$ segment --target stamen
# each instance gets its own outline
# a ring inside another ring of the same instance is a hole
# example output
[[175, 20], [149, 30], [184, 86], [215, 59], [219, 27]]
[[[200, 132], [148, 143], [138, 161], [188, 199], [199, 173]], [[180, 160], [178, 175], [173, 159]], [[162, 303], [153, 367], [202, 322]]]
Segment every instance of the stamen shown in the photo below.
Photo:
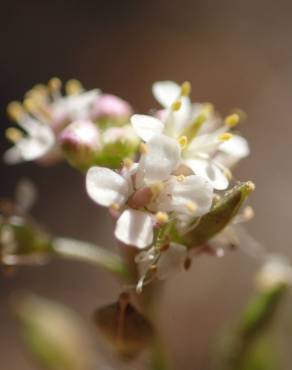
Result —
[[124, 168], [125, 166], [127, 169], [131, 168], [134, 162], [133, 161], [131, 158], [125, 158], [123, 161]]
[[151, 191], [153, 195], [153, 199], [157, 197], [163, 189], [164, 188], [164, 184], [161, 182], [157, 182], [151, 185], [150, 186]]
[[224, 142], [229, 140], [234, 136], [230, 133], [227, 132], [222, 134], [218, 137], [218, 140]]
[[201, 128], [203, 124], [207, 119], [207, 117], [206, 113], [202, 112], [197, 117], [183, 132], [183, 136], [184, 136], [187, 138], [188, 142], [191, 142], [196, 136]]
[[75, 79], [68, 80], [65, 86], [65, 90], [68, 95], [75, 95], [79, 94], [84, 90], [82, 85], [81, 82]]
[[141, 143], [139, 147], [140, 154], [147, 154], [148, 152], [148, 148], [146, 144], [145, 143]]
[[231, 170], [225, 167], [224, 170], [224, 174], [228, 180], [229, 182], [232, 178], [232, 172], [230, 171]]
[[185, 204], [185, 205], [188, 210], [193, 213], [197, 210], [198, 207], [196, 203], [191, 201], [190, 201]]
[[9, 139], [14, 144], [21, 140], [23, 137], [23, 132], [18, 129], [13, 127], [9, 127], [11, 128], [6, 129], [5, 134], [8, 140]]
[[168, 222], [169, 218], [167, 213], [163, 212], [160, 212], [160, 211], [156, 213], [155, 217], [156, 221], [160, 224], [164, 224]]
[[36, 102], [33, 98], [26, 98], [23, 103], [25, 109], [30, 113], [35, 113], [33, 112], [37, 111], [37, 107]]
[[181, 100], [177, 100], [173, 102], [171, 106], [172, 111], [174, 112], [178, 111], [181, 107]]
[[178, 140], [179, 143], [181, 148], [183, 149], [186, 148], [186, 147], [188, 143], [188, 141], [187, 136], [183, 135], [185, 136], [181, 136]]
[[62, 86], [62, 83], [60, 79], [56, 77], [52, 78], [51, 78], [48, 83], [49, 90], [52, 92], [55, 92], [60, 90]]
[[7, 112], [10, 118], [15, 121], [18, 122], [22, 118], [25, 113], [25, 112], [21, 104], [22, 103], [16, 102], [18, 101], [14, 101], [10, 103], [9, 103], [7, 107]]
[[111, 204], [110, 208], [115, 211], [119, 211], [120, 209], [120, 205], [119, 204], [114, 202], [114, 203]]
[[186, 176], [182, 175], [184, 174], [179, 174], [181, 175], [176, 176], [176, 180], [179, 182], [182, 182], [186, 180]]
[[238, 125], [238, 124], [240, 120], [240, 118], [238, 114], [232, 114], [228, 116], [225, 119], [225, 125], [231, 128], [232, 128]]
[[149, 271], [152, 273], [156, 273], [157, 271], [157, 265], [154, 264], [149, 267]]
[[186, 81], [181, 85], [181, 96], [188, 96], [190, 94], [191, 90], [191, 86], [190, 82]]

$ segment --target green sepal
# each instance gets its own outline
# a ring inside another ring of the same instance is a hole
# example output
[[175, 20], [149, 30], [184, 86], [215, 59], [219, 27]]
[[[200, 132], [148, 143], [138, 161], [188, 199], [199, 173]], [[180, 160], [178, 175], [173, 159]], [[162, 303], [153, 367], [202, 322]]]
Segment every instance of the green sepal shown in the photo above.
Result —
[[238, 184], [224, 195], [220, 200], [216, 202], [210, 211], [199, 220], [195, 219], [193, 223], [197, 223], [195, 227], [183, 235], [181, 235], [175, 230], [172, 231], [172, 235], [175, 240], [189, 247], [194, 247], [202, 245], [212, 238], [226, 227], [238, 212], [243, 202], [254, 188], [254, 184], [248, 181], [248, 182]]

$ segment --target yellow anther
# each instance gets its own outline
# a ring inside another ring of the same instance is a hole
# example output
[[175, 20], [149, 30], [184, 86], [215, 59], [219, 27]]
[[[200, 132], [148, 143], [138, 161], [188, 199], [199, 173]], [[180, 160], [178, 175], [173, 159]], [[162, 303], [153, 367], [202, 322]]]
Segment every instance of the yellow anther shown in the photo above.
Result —
[[57, 91], [61, 89], [62, 83], [60, 79], [56, 77], [55, 77], [51, 79], [50, 79], [48, 83], [48, 85], [49, 89], [53, 92]]
[[36, 111], [37, 109], [37, 107], [36, 100], [32, 98], [26, 98], [23, 103], [24, 107], [28, 112], [32, 113]]
[[18, 101], [14, 101], [10, 103], [9, 103], [7, 107], [7, 112], [9, 116], [12, 120], [19, 121], [21, 118], [25, 113], [25, 112], [21, 104], [22, 103], [16, 102]]
[[110, 208], [115, 211], [119, 211], [120, 209], [120, 205], [119, 204], [114, 202], [114, 203], [111, 204]]
[[214, 112], [214, 105], [211, 103], [207, 102], [203, 104], [203, 112], [206, 114], [210, 114]]
[[139, 150], [141, 154], [147, 154], [148, 152], [148, 148], [146, 144], [145, 143], [141, 143], [139, 147]]
[[185, 135], [180, 137], [179, 137], [178, 141], [180, 146], [182, 149], [186, 148], [186, 147], [188, 143], [187, 135], [186, 137]]
[[185, 204], [185, 205], [188, 210], [189, 211], [193, 213], [197, 210], [198, 207], [196, 203], [191, 201], [190, 201]]
[[130, 158], [125, 158], [123, 161], [123, 163], [124, 167], [128, 168], [132, 167], [133, 163], [134, 163], [132, 159]]
[[186, 177], [182, 174], [181, 174], [177, 176], [176, 175], [176, 179], [178, 182], [182, 182], [185, 181]]
[[222, 134], [218, 137], [218, 140], [224, 142], [229, 140], [234, 136], [230, 133], [227, 132]]
[[153, 198], [157, 197], [160, 193], [163, 190], [164, 186], [163, 182], [157, 182], [151, 185], [150, 186], [151, 191], [153, 195]]
[[186, 81], [181, 85], [181, 96], [188, 96], [190, 94], [191, 90], [191, 86], [190, 82]]
[[178, 111], [181, 107], [181, 100], [177, 100], [173, 102], [171, 106], [172, 111], [174, 112]]
[[224, 168], [224, 174], [225, 176], [228, 180], [229, 182], [232, 178], [232, 173], [228, 168]]
[[68, 80], [65, 86], [66, 93], [69, 95], [72, 95], [81, 93], [83, 91], [83, 87], [80, 81], [79, 81], [75, 79]]
[[9, 140], [13, 143], [16, 143], [23, 138], [23, 132], [18, 129], [13, 127], [9, 127], [5, 132], [5, 134], [8, 140]]
[[169, 219], [168, 214], [164, 212], [157, 212], [155, 216], [156, 221], [161, 224], [167, 223]]
[[238, 125], [238, 124], [240, 120], [240, 118], [238, 114], [232, 114], [228, 116], [225, 119], [225, 125], [231, 128], [232, 128]]

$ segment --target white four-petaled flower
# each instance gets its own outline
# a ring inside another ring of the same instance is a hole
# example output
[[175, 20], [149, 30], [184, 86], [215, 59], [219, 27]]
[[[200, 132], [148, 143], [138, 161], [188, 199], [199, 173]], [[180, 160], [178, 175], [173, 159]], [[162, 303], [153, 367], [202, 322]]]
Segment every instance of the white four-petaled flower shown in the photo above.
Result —
[[154, 227], [161, 221], [159, 215], [167, 215], [166, 223], [169, 217], [173, 218], [179, 223], [185, 224], [193, 218], [199, 217], [208, 212], [212, 204], [213, 190], [211, 184], [201, 177], [191, 174], [186, 176], [180, 172], [180, 153], [181, 149], [177, 141], [164, 135], [154, 134], [148, 142], [141, 156], [139, 163], [134, 163], [123, 167], [120, 173], [101, 167], [93, 167], [89, 169], [86, 179], [86, 185], [89, 196], [98, 204], [108, 207], [113, 207], [122, 211], [116, 225], [115, 236], [125, 244], [135, 246], [142, 249], [151, 245], [154, 237]]

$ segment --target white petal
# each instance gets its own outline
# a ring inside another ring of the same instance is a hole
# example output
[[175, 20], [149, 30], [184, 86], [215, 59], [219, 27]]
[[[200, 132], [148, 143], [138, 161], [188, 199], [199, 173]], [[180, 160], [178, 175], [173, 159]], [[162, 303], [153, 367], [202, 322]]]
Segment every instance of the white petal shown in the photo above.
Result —
[[107, 168], [94, 166], [90, 168], [87, 173], [86, 178], [86, 188], [89, 195], [95, 202], [103, 206], [109, 206], [115, 203], [120, 205], [124, 203], [127, 199], [129, 195], [130, 191], [129, 182], [117, 173]]
[[38, 159], [44, 156], [54, 146], [55, 142], [55, 137], [50, 127], [40, 124], [38, 124], [37, 130], [31, 131], [32, 136], [26, 136], [19, 140], [14, 146], [4, 153], [4, 158], [5, 162], [11, 164], [15, 164], [24, 161], [30, 161]]
[[220, 147], [220, 151], [221, 151], [229, 155], [240, 159], [245, 157], [249, 155], [250, 152], [248, 143], [246, 139], [238, 135], [233, 135], [233, 137], [229, 140], [223, 143]]
[[[178, 181], [177, 177], [173, 177], [157, 199], [157, 205], [161, 211], [169, 212], [174, 211], [181, 215], [185, 214], [186, 215], [200, 217], [209, 211], [212, 205], [213, 193], [213, 188], [209, 181], [208, 181], [202, 177], [195, 175], [191, 175], [186, 177], [183, 181]], [[195, 204], [195, 209], [191, 210], [187, 205], [191, 203]]]
[[64, 113], [68, 114], [70, 119], [73, 120], [88, 118], [87, 115], [91, 106], [96, 98], [100, 94], [100, 90], [95, 89], [79, 94], [66, 96], [58, 100], [52, 104], [52, 108], [54, 116], [58, 116]]
[[128, 245], [134, 246], [138, 248], [142, 249], [148, 246], [152, 243], [153, 239], [153, 225], [151, 216], [147, 213], [142, 211], [127, 209], [122, 214], [119, 218], [116, 224], [115, 233], [115, 237], [122, 242]]
[[163, 132], [164, 126], [162, 122], [156, 118], [146, 115], [140, 115], [136, 114], [131, 117], [131, 123], [138, 136], [143, 140], [147, 142], [148, 141], [152, 138], [154, 134], [159, 134]]
[[172, 81], [162, 81], [158, 82], [155, 82], [152, 87], [152, 92], [155, 98], [162, 106], [166, 108], [170, 107], [173, 102], [178, 99], [180, 95], [181, 87], [176, 83]]
[[151, 139], [147, 144], [147, 154], [143, 155], [142, 162], [144, 166], [144, 177], [145, 181], [149, 183], [157, 181], [162, 181], [168, 178], [168, 177], [175, 169], [179, 163], [180, 157], [180, 153], [181, 149], [177, 141], [164, 135], [154, 135]]
[[221, 190], [223, 190], [227, 188], [229, 184], [229, 182], [223, 171], [211, 161], [202, 159], [195, 159], [191, 160], [187, 160], [186, 163], [194, 172], [196, 174], [204, 178], [210, 182], [214, 189]]

